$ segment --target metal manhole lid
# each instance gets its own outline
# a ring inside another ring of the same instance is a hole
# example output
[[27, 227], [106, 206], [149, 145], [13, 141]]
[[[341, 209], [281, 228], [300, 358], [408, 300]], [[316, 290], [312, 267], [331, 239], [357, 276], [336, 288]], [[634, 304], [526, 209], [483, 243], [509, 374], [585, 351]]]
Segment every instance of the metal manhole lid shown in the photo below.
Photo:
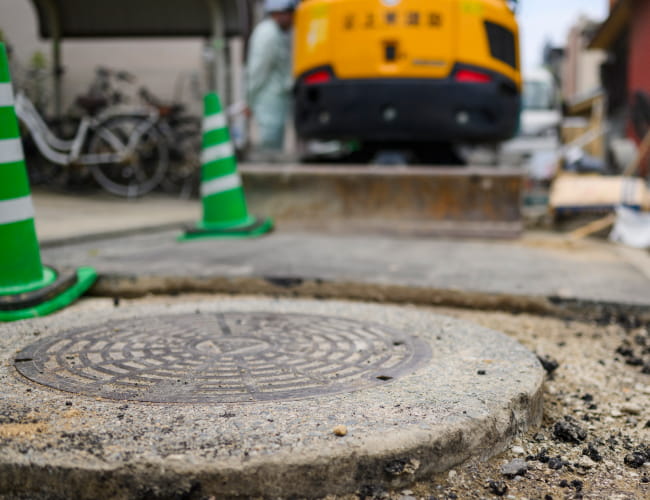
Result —
[[353, 391], [378, 385], [416, 369], [431, 356], [429, 344], [381, 325], [337, 317], [297, 314], [227, 312], [166, 315], [117, 320], [72, 330], [40, 341], [26, 348], [16, 356], [15, 365], [19, 373], [33, 381], [55, 389], [102, 398], [151, 402], [197, 403], [219, 403], [294, 399]]

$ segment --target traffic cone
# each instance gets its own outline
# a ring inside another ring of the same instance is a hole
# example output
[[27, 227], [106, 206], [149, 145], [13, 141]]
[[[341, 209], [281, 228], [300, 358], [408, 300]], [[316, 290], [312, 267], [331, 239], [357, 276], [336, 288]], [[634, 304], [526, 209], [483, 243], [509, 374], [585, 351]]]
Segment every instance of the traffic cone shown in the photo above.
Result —
[[248, 214], [241, 178], [237, 171], [236, 160], [227, 125], [226, 117], [218, 96], [214, 93], [207, 93], [204, 99], [204, 110], [202, 150], [201, 159], [201, 192], [203, 211], [203, 219], [194, 226], [187, 229], [179, 239], [183, 241], [200, 238], [237, 238], [258, 236], [273, 230], [273, 221], [268, 218], [258, 218]]
[[10, 321], [45, 315], [64, 307], [76, 299], [92, 285], [96, 278], [96, 272], [90, 268], [80, 268], [75, 272], [60, 272], [42, 265], [34, 221], [34, 213], [29, 184], [13, 101], [13, 95], [7, 57], [4, 44], [0, 43], [0, 321]]

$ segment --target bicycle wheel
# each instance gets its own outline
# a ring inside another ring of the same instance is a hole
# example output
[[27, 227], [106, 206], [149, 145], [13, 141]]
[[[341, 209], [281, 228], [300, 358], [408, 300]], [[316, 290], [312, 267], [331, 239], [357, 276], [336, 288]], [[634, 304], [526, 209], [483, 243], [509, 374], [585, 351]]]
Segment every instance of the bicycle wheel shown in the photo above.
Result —
[[200, 173], [201, 167], [200, 163], [201, 143], [201, 122], [199, 118], [187, 117], [170, 126], [170, 132], [172, 136], [170, 152], [172, 161], [166, 175], [161, 184], [164, 191], [176, 194], [185, 199], [198, 195], [198, 189], [200, 181]]
[[[118, 196], [129, 197], [137, 197], [148, 193], [157, 187], [165, 176], [168, 166], [169, 151], [165, 141], [153, 123], [140, 136], [131, 153], [127, 155], [123, 161], [115, 163], [103, 163], [90, 166], [91, 172], [96, 181], [107, 191]], [[142, 117], [126, 115], [109, 118], [96, 128], [89, 142], [88, 153], [93, 154], [120, 153], [126, 149], [131, 137], [137, 134], [144, 121]]]

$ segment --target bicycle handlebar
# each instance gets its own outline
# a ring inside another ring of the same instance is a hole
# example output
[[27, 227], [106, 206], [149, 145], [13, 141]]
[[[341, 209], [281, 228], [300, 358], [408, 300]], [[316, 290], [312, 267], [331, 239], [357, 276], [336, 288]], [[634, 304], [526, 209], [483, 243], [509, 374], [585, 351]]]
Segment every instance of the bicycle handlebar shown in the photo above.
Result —
[[119, 72], [115, 73], [115, 77], [120, 80], [124, 81], [128, 83], [134, 83], [136, 79], [135, 75], [126, 71], [117, 71]]
[[162, 102], [145, 87], [140, 87], [138, 91], [138, 95], [146, 102], [151, 105], [155, 107], [161, 106]]
[[111, 77], [130, 83], [134, 83], [136, 79], [135, 75], [127, 71], [123, 70], [113, 70], [103, 66], [97, 66], [95, 69], [96, 77], [99, 79], [107, 80]]

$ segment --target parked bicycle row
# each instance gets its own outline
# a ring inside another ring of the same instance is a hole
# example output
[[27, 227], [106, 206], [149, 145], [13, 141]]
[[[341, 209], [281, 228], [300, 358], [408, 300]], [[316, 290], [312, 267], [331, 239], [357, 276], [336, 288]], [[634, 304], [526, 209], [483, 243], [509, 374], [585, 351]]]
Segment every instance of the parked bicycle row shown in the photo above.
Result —
[[188, 113], [182, 104], [163, 102], [145, 87], [140, 87], [130, 95], [123, 91], [124, 85], [135, 89], [135, 77], [128, 73], [99, 67], [96, 71], [95, 78], [86, 93], [77, 97], [74, 108], [62, 118], [47, 120], [22, 91], [18, 90], [16, 96], [16, 113], [23, 126], [23, 142], [28, 160], [30, 179], [33, 184], [45, 184], [68, 188], [87, 186], [97, 184], [110, 193], [126, 197], [138, 197], [157, 189], [187, 197], [194, 195], [198, 188], [200, 172], [201, 119]]

